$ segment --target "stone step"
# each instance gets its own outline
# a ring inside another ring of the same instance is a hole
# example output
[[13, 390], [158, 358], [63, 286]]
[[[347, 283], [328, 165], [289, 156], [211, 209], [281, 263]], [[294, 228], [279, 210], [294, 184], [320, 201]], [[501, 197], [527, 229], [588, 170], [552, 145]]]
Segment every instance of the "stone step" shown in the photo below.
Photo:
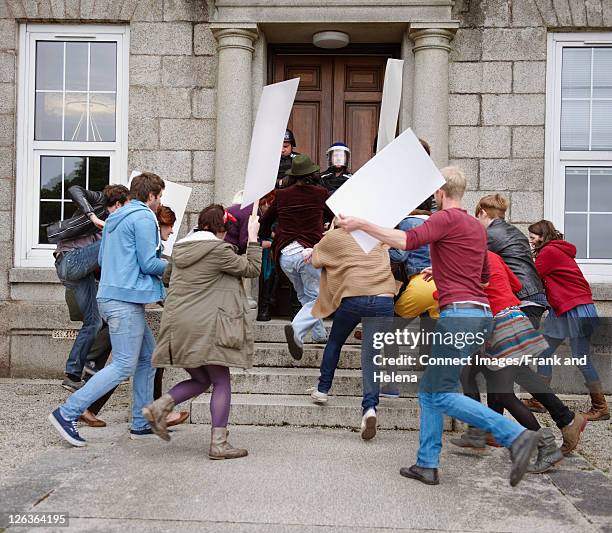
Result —
[[[309, 396], [290, 395], [233, 394], [230, 422], [236, 425], [282, 425], [359, 428], [362, 416], [361, 397], [351, 396], [336, 396], [331, 398], [326, 406], [319, 406], [312, 403]], [[394, 429], [417, 430], [419, 423], [418, 400], [414, 398], [403, 398], [395, 400], [382, 399], [378, 408], [378, 427], [382, 429]], [[210, 413], [209, 408], [210, 394], [196, 398], [191, 405], [191, 423], [210, 424]], [[446, 430], [452, 430], [452, 419], [445, 418], [444, 426]]]
[[[259, 342], [255, 344], [255, 352], [253, 362], [254, 366], [271, 367], [319, 368], [322, 360], [323, 351], [325, 346], [320, 344], [305, 344], [304, 353], [302, 359], [298, 361], [294, 359], [290, 354], [286, 343], [274, 342]], [[342, 349], [338, 368], [353, 369], [359, 369], [361, 366], [361, 345], [345, 345]]]
[[[287, 319], [272, 319], [271, 321], [265, 322], [260, 322], [254, 321], [253, 326], [255, 342], [286, 342], [284, 331], [284, 326], [291, 322]], [[360, 344], [360, 341], [356, 339], [352, 333], [347, 339], [346, 344]], [[331, 328], [332, 322], [331, 320], [324, 320], [324, 324], [328, 334]], [[305, 340], [306, 343], [312, 343], [310, 333]]]

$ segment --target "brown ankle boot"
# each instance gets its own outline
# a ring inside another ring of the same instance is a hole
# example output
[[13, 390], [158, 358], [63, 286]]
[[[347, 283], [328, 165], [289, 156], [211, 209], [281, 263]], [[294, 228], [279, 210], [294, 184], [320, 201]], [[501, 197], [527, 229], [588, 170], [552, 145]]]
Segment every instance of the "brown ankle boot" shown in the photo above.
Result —
[[582, 414], [590, 421], [610, 420], [610, 414], [606, 399], [603, 393], [601, 382], [586, 383], [589, 390], [591, 399], [591, 409], [587, 412]]
[[209, 458], [214, 460], [225, 459], [231, 459], [243, 457], [248, 455], [248, 451], [244, 449], [235, 448], [227, 442], [227, 437], [228, 431], [225, 427], [217, 428], [212, 427], [211, 430], [211, 443], [209, 453]]
[[[522, 400], [522, 402], [531, 412], [542, 413], [547, 413], [546, 409], [539, 401], [532, 397], [528, 399]], [[549, 386], [552, 380], [552, 376], [548, 377], [538, 375], [539, 378]]]
[[581, 434], [585, 429], [587, 422], [586, 417], [580, 413], [576, 413], [571, 424], [561, 428], [563, 439], [563, 443], [561, 447], [561, 451], [563, 455], [567, 455], [577, 447]]
[[175, 404], [173, 398], [168, 394], [164, 394], [158, 399], [142, 409], [142, 414], [150, 423], [152, 431], [161, 438], [166, 441], [170, 441], [170, 436], [167, 429], [167, 424], [166, 417], [172, 410]]

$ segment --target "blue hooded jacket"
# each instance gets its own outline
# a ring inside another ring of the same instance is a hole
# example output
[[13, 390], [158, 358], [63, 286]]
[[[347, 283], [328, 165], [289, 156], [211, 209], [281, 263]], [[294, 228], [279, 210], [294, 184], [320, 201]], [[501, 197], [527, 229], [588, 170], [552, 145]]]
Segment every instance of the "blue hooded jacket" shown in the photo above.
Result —
[[142, 201], [132, 200], [125, 206], [117, 210], [107, 218], [102, 237], [98, 260], [102, 270], [97, 299], [110, 299], [139, 304], [153, 303], [164, 299], [164, 289], [161, 277], [167, 265], [166, 261], [159, 259], [158, 253], [161, 249], [161, 239], [155, 215]]

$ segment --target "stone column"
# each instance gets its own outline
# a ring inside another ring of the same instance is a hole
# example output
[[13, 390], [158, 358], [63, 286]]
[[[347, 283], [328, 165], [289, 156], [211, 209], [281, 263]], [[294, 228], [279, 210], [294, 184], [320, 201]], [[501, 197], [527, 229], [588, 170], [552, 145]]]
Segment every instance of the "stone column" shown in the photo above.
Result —
[[240, 27], [232, 27], [212, 25], [211, 29], [218, 42], [218, 56], [215, 164], [215, 201], [229, 206], [235, 193], [243, 188], [245, 171], [247, 166], [252, 128], [252, 62], [254, 48], [253, 44], [258, 34], [255, 25], [240, 25]]
[[416, 134], [430, 143], [432, 150], [432, 157], [437, 166], [442, 167], [448, 164], [448, 115], [449, 85], [448, 72], [450, 45], [458, 26], [459, 22], [424, 23], [411, 23], [409, 34], [414, 44], [413, 50], [414, 56], [413, 113], [413, 128]]

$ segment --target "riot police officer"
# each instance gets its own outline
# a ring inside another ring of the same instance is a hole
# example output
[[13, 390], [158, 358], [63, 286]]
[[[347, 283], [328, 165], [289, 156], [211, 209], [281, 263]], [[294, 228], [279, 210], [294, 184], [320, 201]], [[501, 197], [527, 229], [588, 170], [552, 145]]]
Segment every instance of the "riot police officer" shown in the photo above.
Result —
[[350, 150], [347, 145], [341, 142], [335, 142], [327, 149], [328, 168], [320, 177], [323, 186], [332, 194], [344, 184], [352, 175], [349, 170], [350, 158]]
[[295, 138], [293, 133], [290, 129], [286, 129], [283, 144], [277, 177], [276, 188], [282, 188], [286, 186], [286, 178], [290, 169], [291, 169], [293, 158], [300, 153], [293, 150], [296, 146]]

